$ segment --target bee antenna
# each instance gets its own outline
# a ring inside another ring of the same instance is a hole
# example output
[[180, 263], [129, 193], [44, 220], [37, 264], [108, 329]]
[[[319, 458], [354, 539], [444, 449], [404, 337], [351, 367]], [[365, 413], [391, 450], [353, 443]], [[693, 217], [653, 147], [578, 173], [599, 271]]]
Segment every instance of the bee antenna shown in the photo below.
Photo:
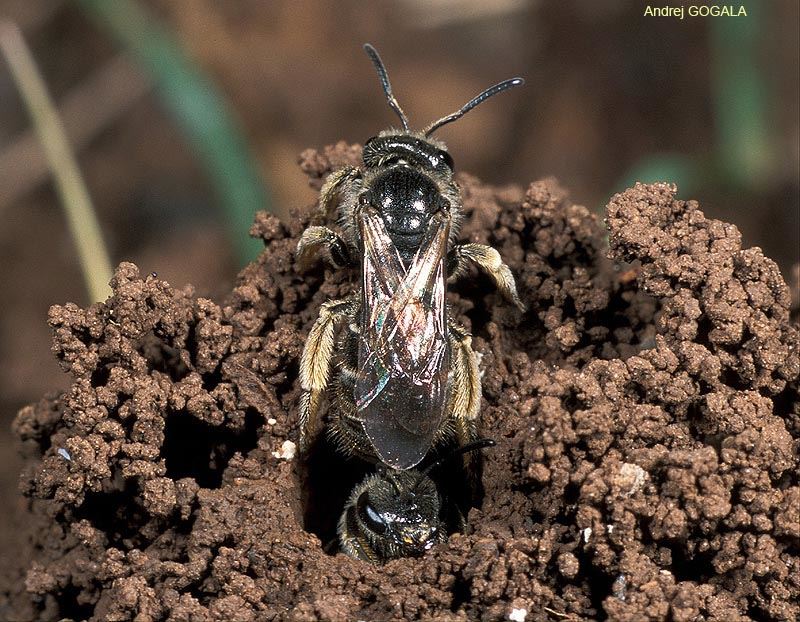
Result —
[[422, 470], [417, 481], [411, 489], [412, 492], [419, 486], [422, 481], [433, 469], [450, 460], [461, 455], [486, 448], [495, 446], [497, 442], [488, 438], [483, 438], [471, 442], [465, 445], [455, 449], [448, 454], [435, 461]]
[[386, 68], [377, 51], [371, 44], [367, 43], [362, 46], [370, 58], [375, 68], [379, 78], [388, 103], [393, 110], [397, 113], [402, 123], [404, 130], [408, 131], [409, 127], [408, 120], [393, 93]]
[[525, 84], [524, 78], [516, 77], [501, 82], [488, 88], [467, 103], [457, 111], [439, 119], [427, 127], [423, 132], [424, 136], [428, 137], [435, 131], [442, 126], [457, 120], [473, 108], [477, 106], [487, 99], [499, 93], [511, 88]]

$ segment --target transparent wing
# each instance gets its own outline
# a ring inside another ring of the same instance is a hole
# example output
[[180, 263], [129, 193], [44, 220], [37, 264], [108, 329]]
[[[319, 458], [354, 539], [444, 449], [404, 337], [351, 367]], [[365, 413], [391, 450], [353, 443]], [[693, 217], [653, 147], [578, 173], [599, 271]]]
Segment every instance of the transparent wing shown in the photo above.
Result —
[[364, 250], [362, 270], [363, 294], [355, 397], [358, 415], [381, 461], [394, 468], [409, 469], [419, 463], [427, 452], [445, 416], [449, 354], [445, 309], [446, 276], [444, 263], [449, 233], [449, 217], [441, 214], [434, 215], [421, 245], [407, 270], [385, 230], [382, 220], [374, 209], [364, 209], [359, 218]]

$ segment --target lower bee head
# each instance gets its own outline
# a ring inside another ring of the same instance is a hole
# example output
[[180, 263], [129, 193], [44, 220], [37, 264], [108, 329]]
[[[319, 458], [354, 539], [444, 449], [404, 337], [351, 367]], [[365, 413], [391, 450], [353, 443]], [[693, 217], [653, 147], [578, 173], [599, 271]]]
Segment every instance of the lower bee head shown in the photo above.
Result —
[[339, 524], [340, 541], [344, 550], [352, 556], [377, 562], [383, 562], [399, 557], [420, 555], [445, 538], [444, 528], [440, 516], [441, 504], [435, 484], [428, 476], [414, 470], [406, 471], [388, 471], [370, 476], [355, 489], [348, 502]]

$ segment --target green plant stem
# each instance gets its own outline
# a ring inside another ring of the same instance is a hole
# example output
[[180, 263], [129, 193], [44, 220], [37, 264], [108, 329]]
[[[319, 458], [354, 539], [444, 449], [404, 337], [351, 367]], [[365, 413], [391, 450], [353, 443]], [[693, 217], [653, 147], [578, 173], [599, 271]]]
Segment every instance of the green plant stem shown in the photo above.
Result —
[[194, 150], [200, 157], [215, 187], [225, 213], [231, 239], [239, 259], [243, 263], [253, 259], [262, 247], [260, 243], [248, 237], [248, 233], [255, 211], [262, 209], [270, 210], [268, 196], [247, 149], [245, 141], [224, 101], [217, 93], [213, 85], [186, 56], [169, 32], [142, 6], [133, 0], [77, 0], [78, 5], [101, 26], [114, 36], [152, 78], [159, 96], [183, 128]]
[[762, 185], [771, 167], [771, 146], [767, 130], [766, 100], [768, 96], [767, 87], [758, 66], [759, 47], [763, 33], [762, 2], [748, 2], [745, 6], [749, 15], [745, 18], [728, 19], [722, 18], [709, 20], [711, 51], [711, 78], [716, 134], [716, 153], [717, 167], [724, 176], [727, 183], [734, 183], [741, 187], [756, 187]]

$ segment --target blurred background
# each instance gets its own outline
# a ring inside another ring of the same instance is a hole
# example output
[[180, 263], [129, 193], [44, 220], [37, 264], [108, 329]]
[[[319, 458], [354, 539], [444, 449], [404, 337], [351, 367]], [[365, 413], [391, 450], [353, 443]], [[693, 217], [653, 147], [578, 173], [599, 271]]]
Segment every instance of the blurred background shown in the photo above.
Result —
[[[387, 64], [395, 92], [415, 128], [456, 109], [488, 85], [517, 74], [526, 77], [528, 86], [500, 95], [436, 134], [447, 143], [458, 167], [494, 184], [522, 183], [554, 174], [575, 200], [599, 211], [610, 196], [636, 180], [676, 180], [681, 197], [698, 199], [707, 215], [738, 224], [746, 246], [761, 246], [789, 278], [798, 259], [800, 130], [798, 103], [798, 2], [742, 0], [748, 17], [664, 18], [643, 16], [646, 3], [626, 0], [385, 0], [381, 2], [331, 0], [0, 0], [1, 33], [8, 33], [11, 21], [19, 26], [58, 111], [93, 204], [112, 264], [128, 259], [178, 286], [192, 282], [200, 295], [220, 298], [229, 290], [238, 269], [259, 249], [246, 235], [254, 210], [267, 209], [281, 215], [313, 203], [314, 195], [295, 163], [301, 150], [339, 141], [361, 142], [397, 121], [385, 102], [372, 66], [360, 46], [368, 40], [378, 48]], [[18, 407], [69, 384], [50, 354], [47, 308], [56, 302], [90, 303], [81, 263], [29, 112], [7, 61], [0, 55], [0, 453], [0, 494], [14, 499], [18, 466], [8, 427]], [[0, 553], [14, 535], [0, 528]]]

